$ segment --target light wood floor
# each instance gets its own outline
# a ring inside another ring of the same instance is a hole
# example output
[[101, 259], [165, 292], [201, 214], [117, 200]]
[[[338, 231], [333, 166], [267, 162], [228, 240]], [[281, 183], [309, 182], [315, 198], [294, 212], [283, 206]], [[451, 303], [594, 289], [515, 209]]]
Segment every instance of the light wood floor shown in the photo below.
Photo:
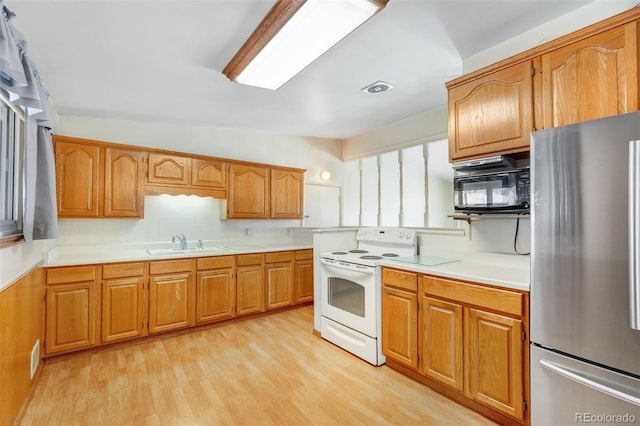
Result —
[[490, 421], [384, 366], [376, 368], [312, 334], [313, 308], [308, 306], [293, 310], [168, 338], [76, 357], [45, 365], [21, 425], [271, 425], [363, 425], [384, 424], [407, 425], [492, 425]]

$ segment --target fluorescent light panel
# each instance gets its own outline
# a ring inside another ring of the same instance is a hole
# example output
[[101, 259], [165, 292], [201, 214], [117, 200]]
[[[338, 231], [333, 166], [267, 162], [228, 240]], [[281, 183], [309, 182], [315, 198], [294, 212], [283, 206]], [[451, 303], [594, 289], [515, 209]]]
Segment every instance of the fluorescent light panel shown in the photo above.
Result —
[[277, 89], [381, 9], [385, 3], [368, 0], [307, 0], [243, 70], [234, 78], [238, 83], [275, 90]]

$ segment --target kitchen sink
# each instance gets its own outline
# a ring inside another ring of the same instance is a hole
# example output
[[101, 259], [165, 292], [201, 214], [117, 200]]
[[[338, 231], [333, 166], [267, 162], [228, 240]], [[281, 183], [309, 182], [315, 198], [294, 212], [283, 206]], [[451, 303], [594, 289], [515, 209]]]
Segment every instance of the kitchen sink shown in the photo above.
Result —
[[195, 248], [179, 249], [181, 248], [149, 249], [145, 251], [152, 256], [172, 255], [181, 254], [187, 254], [206, 253], [225, 252], [229, 251], [224, 247], [220, 247], [214, 246], [213, 247]]

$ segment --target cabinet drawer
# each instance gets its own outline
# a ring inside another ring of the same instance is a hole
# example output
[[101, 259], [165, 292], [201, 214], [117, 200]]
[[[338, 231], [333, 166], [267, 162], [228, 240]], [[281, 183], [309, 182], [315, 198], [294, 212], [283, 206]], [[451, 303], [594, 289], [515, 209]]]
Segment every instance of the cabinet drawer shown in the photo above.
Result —
[[157, 274], [161, 274], [179, 272], [187, 272], [191, 271], [192, 267], [192, 263], [191, 259], [186, 259], [182, 260], [150, 262], [150, 274], [154, 275]]
[[382, 282], [384, 286], [390, 286], [407, 290], [415, 292], [417, 291], [417, 283], [418, 281], [416, 273], [401, 271], [393, 269], [383, 268]]
[[294, 256], [295, 256], [295, 260], [299, 260], [312, 259], [313, 255], [313, 250], [311, 249], [306, 249], [304, 250], [299, 250], [295, 251]]
[[137, 263], [114, 264], [103, 265], [103, 278], [106, 279], [128, 277], [140, 276], [144, 275], [145, 263], [141, 262], [135, 262]]
[[264, 261], [264, 254], [248, 254], [246, 255], [236, 255], [236, 266], [261, 265]]
[[517, 292], [478, 285], [459, 282], [427, 276], [422, 277], [423, 292], [426, 294], [440, 297], [505, 313], [520, 316], [523, 314], [523, 294]]
[[285, 262], [293, 260], [293, 252], [289, 251], [285, 251], [281, 252], [277, 252], [267, 253], [265, 255], [266, 260], [265, 261], [266, 263], [270, 263]]
[[226, 268], [230, 268], [234, 266], [234, 256], [216, 256], [218, 257], [197, 258], [197, 270], [215, 269]]
[[70, 267], [50, 269], [47, 270], [47, 284], [69, 283], [73, 282], [94, 281], [96, 277], [96, 266], [85, 266], [81, 267]]

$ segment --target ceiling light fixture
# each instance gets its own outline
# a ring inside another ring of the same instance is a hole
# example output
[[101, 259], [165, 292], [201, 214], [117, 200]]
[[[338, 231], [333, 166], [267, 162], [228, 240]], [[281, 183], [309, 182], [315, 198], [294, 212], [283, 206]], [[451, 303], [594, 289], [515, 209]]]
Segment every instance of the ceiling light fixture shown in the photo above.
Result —
[[241, 48], [222, 71], [230, 80], [243, 84], [275, 90], [277, 89], [380, 10], [386, 6], [388, 0], [278, 0]]

